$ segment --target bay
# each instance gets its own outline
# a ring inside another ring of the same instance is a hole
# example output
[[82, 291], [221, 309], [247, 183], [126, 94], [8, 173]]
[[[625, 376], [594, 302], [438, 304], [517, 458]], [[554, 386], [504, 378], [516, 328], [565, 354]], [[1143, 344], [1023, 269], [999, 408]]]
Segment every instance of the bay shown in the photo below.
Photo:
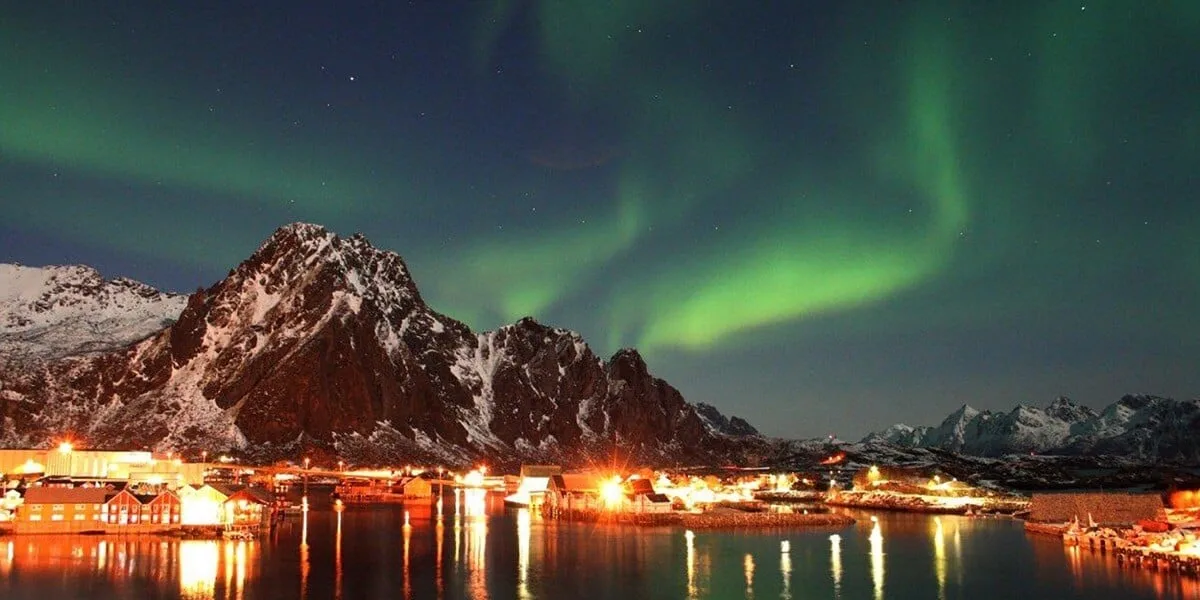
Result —
[[458, 599], [633, 599], [744, 598], [946, 599], [1077, 598], [1086, 600], [1200, 597], [1200, 582], [1196, 578], [1120, 566], [1113, 557], [1086, 549], [1066, 548], [1057, 540], [1025, 534], [1020, 522], [1008, 519], [855, 512], [856, 525], [834, 530], [697, 531], [555, 521], [492, 501], [479, 516], [454, 515], [452, 508], [439, 520], [430, 506], [349, 508], [343, 512], [316, 510], [290, 519], [270, 535], [251, 542], [115, 536], [12, 536], [0, 539], [0, 598], [21, 600], [186, 598], [191, 599], [364, 599], [375, 598]]

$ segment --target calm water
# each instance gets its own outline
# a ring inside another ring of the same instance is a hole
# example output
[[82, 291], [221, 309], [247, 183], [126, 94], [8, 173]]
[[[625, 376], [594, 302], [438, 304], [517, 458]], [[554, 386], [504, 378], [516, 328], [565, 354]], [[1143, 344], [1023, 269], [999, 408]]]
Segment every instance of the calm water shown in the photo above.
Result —
[[551, 522], [493, 504], [485, 517], [445, 517], [440, 527], [428, 512], [412, 510], [407, 529], [401, 508], [350, 509], [340, 514], [314, 510], [305, 522], [298, 516], [272, 536], [255, 542], [187, 541], [147, 538], [34, 536], [0, 538], [0, 598], [47, 600], [65, 598], [287, 598], [316, 599], [339, 598], [529, 598], [552, 599], [589, 598], [828, 598], [1115, 599], [1200, 597], [1200, 580], [1120, 567], [1111, 558], [1085, 550], [1068, 550], [1054, 540], [1027, 536], [1015, 521], [880, 513], [877, 527], [861, 512], [858, 525], [836, 531], [697, 532], [692, 536], [679, 529], [645, 529]]

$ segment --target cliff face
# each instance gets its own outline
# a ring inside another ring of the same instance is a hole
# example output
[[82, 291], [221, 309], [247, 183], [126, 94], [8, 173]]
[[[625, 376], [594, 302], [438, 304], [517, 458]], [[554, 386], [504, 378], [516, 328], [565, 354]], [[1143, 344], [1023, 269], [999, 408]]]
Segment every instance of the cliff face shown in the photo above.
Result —
[[141, 341], [109, 353], [34, 361], [0, 356], [0, 441], [7, 445], [45, 444], [68, 433], [93, 446], [171, 448], [236, 448], [265, 455], [287, 455], [301, 445], [315, 445], [368, 460], [554, 460], [579, 463], [616, 455], [657, 463], [726, 460], [737, 449], [728, 435], [710, 428], [672, 386], [652, 376], [637, 351], [623, 350], [606, 362], [596, 357], [578, 334], [525, 319], [495, 331], [479, 333], [427, 307], [400, 256], [376, 249], [359, 235], [344, 240], [315, 225], [297, 224], [281, 228], [224, 280], [191, 296], [176, 322]]

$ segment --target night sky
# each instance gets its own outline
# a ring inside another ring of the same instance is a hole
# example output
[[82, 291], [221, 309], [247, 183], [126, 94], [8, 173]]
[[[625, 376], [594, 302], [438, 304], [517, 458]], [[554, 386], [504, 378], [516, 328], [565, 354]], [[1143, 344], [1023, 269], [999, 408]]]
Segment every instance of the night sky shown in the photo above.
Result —
[[331, 3], [324, 10], [295, 2], [42, 2], [9, 2], [0, 13], [0, 261], [33, 265], [81, 263], [180, 293], [215, 283], [285, 222], [311, 221], [402, 254], [430, 306], [482, 330], [527, 316], [582, 332], [601, 357], [632, 345], [689, 400], [709, 402], [773, 435], [857, 437], [895, 422], [934, 423], [963, 403], [990, 410], [1049, 403], [1059, 393], [1098, 408], [1129, 392], [1200, 397], [1200, 1], [759, 2], [542, 0]]

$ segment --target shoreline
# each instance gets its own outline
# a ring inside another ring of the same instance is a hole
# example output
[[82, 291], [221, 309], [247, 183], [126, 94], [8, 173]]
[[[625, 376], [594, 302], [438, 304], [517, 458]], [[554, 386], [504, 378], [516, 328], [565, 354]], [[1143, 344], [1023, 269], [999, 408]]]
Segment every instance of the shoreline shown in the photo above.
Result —
[[598, 511], [577, 511], [570, 514], [562, 514], [546, 518], [584, 522], [607, 523], [645, 527], [681, 527], [687, 529], [760, 529], [783, 528], [839, 528], [853, 525], [857, 520], [847, 515], [836, 513], [787, 513], [763, 512], [722, 511], [695, 513], [674, 512], [666, 513], [609, 513]]

